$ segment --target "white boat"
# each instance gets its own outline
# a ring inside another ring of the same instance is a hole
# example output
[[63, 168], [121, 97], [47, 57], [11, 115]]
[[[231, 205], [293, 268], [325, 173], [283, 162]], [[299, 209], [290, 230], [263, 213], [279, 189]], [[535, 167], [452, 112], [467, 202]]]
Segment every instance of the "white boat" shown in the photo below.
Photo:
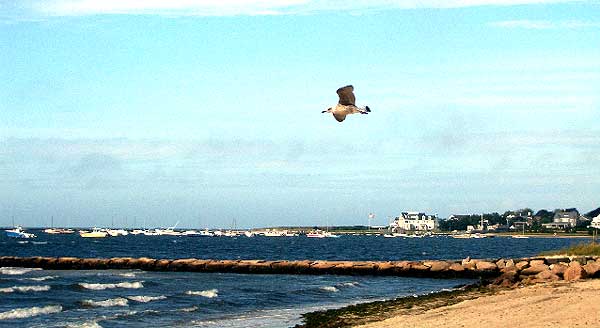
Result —
[[178, 221], [177, 221], [174, 226], [163, 229], [155, 229], [155, 230], [158, 235], [162, 235], [177, 236], [181, 235], [181, 233], [177, 231], [174, 230], [178, 224], [180, 222]]
[[407, 234], [401, 233], [393, 233], [389, 234], [384, 234], [384, 237], [387, 238], [394, 238], [407, 237]]
[[107, 236], [108, 234], [107, 232], [96, 228], [94, 228], [91, 232], [89, 231], [84, 231], [86, 230], [79, 231], [79, 233], [82, 238], [103, 238]]
[[239, 235], [238, 232], [230, 230], [229, 230], [225, 232], [224, 231], [223, 236], [228, 237], [237, 237]]
[[261, 234], [264, 235], [266, 237], [280, 237], [285, 236], [284, 232], [279, 230], [271, 229], [267, 229]]
[[204, 230], [203, 230], [199, 232], [199, 236], [208, 237], [214, 236], [212, 235], [214, 234], [207, 229], [206, 229]]
[[181, 234], [180, 232], [173, 230], [173, 228], [168, 228], [164, 229], [155, 229], [156, 234], [159, 235], [178, 236], [182, 235]]
[[199, 236], [200, 234], [201, 233], [195, 230], [187, 230], [180, 233], [182, 234], [180, 235], [185, 236]]
[[36, 235], [32, 233], [27, 233], [22, 227], [18, 226], [14, 227], [16, 228], [5, 230], [7, 237], [14, 238], [27, 239], [36, 237]]
[[135, 229], [131, 231], [130, 234], [135, 235], [143, 234], [144, 232], [144, 230], [139, 229]]
[[261, 234], [267, 237], [291, 237], [298, 236], [298, 234], [288, 230], [287, 230], [268, 229], [262, 232], [261, 233]]
[[255, 233], [254, 235], [254, 232], [250, 231], [245, 231], [244, 234], [246, 237], [254, 237]]
[[471, 235], [469, 234], [455, 234], [457, 235], [452, 235], [452, 238], [459, 239], [467, 239], [471, 238]]
[[107, 229], [106, 232], [111, 236], [125, 236], [129, 234], [126, 230], [122, 229]]
[[48, 228], [44, 230], [45, 233], [50, 234], [71, 234], [75, 232], [73, 229], [61, 228]]
[[157, 229], [153, 230], [145, 229], [147, 230], [143, 230], [142, 234], [146, 236], [156, 236], [160, 234], [155, 230], [159, 230]]
[[307, 237], [310, 238], [339, 238], [340, 236], [327, 231], [314, 231], [306, 234]]

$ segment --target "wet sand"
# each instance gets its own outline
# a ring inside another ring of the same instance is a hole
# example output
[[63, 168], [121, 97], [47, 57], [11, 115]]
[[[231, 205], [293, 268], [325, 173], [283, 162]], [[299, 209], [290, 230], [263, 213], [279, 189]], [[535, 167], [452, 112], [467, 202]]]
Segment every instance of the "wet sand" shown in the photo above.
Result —
[[484, 327], [488, 328], [509, 327], [600, 327], [600, 281], [596, 279], [570, 283], [566, 282], [541, 284], [509, 290], [503, 290], [496, 294], [464, 301], [456, 304], [423, 311], [410, 311], [385, 320], [358, 326], [363, 328], [406, 327]]

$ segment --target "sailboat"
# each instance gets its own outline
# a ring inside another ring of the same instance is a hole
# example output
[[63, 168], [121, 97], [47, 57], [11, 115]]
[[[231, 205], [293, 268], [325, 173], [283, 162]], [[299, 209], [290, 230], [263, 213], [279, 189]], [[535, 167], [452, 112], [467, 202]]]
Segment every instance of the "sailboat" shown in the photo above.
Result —
[[512, 238], [523, 239], [527, 239], [530, 237], [526, 236], [525, 235], [525, 224], [524, 222], [522, 226], [523, 228], [522, 235], [512, 235]]

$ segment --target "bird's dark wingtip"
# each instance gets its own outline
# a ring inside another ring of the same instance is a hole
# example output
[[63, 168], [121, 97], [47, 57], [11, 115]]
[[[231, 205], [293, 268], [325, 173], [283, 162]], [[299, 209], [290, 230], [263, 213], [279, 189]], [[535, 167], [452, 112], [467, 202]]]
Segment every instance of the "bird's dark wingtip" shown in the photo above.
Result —
[[370, 108], [368, 107], [370, 106], [366, 106], [365, 108], [367, 112], [371, 112]]

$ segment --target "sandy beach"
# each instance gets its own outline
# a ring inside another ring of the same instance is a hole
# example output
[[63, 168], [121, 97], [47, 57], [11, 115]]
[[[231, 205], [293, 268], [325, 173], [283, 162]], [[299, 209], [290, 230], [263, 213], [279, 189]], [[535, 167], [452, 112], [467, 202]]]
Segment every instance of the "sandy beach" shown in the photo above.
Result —
[[589, 280], [571, 283], [566, 282], [541, 284], [510, 290], [505, 290], [493, 295], [468, 300], [452, 305], [433, 309], [422, 312], [410, 311], [383, 321], [370, 323], [358, 327], [367, 328], [404, 327], [484, 327], [488, 328], [501, 327], [596, 327], [600, 326], [600, 280]]

